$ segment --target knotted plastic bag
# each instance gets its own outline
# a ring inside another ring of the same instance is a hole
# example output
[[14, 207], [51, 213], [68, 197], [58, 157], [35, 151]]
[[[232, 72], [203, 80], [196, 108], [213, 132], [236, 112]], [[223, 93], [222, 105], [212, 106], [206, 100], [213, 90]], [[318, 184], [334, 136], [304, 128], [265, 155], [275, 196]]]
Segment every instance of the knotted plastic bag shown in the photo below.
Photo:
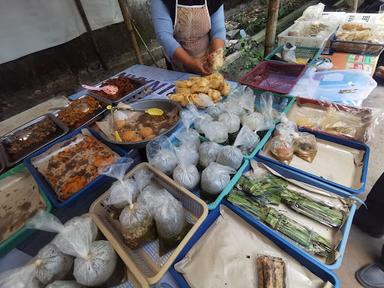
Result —
[[221, 122], [215, 121], [211, 121], [213, 122], [210, 122], [204, 127], [202, 129], [206, 138], [213, 142], [220, 143], [218, 144], [225, 143], [228, 139], [228, 130], [226, 126], [226, 125]]
[[184, 209], [181, 203], [173, 197], [166, 196], [162, 202], [163, 204], [157, 208], [155, 214], [155, 218], [156, 226], [160, 241], [160, 256], [166, 253], [177, 246], [180, 241], [184, 238], [188, 226], [187, 223]]
[[231, 167], [232, 168], [236, 170], [241, 166], [243, 158], [243, 156], [242, 152], [238, 148], [231, 146], [224, 146], [220, 151], [217, 158], [216, 162], [225, 166]]
[[254, 132], [247, 127], [245, 126], [243, 127], [242, 127], [237, 136], [233, 145], [234, 147], [238, 147], [244, 155], [245, 154], [249, 154], [255, 149], [257, 145], [260, 141], [260, 139], [256, 132]]
[[228, 129], [228, 133], [235, 133], [239, 131], [240, 127], [240, 118], [236, 114], [229, 112], [224, 112], [219, 116], [219, 120], [218, 121], [223, 123], [227, 128]]
[[218, 120], [219, 116], [223, 113], [223, 106], [220, 104], [216, 104], [216, 105], [208, 107], [206, 110], [206, 111], [213, 119], [214, 120]]
[[135, 200], [139, 192], [139, 190], [136, 181], [133, 179], [124, 179], [128, 168], [135, 162], [131, 159], [127, 159], [124, 163], [120, 163], [114, 164], [110, 166], [105, 170], [101, 173], [103, 174], [116, 179], [119, 181], [114, 182], [109, 190], [110, 192], [109, 196], [105, 202], [108, 205], [112, 205], [116, 208], [121, 209], [123, 208]]
[[183, 146], [175, 148], [175, 149], [179, 164], [176, 167], [173, 172], [173, 179], [182, 186], [190, 190], [194, 189], [200, 181], [200, 175], [198, 170], [196, 166], [199, 159], [199, 153], [196, 151], [190, 149], [186, 149]]
[[199, 164], [204, 168], [208, 166], [211, 162], [215, 162], [219, 153], [222, 148], [222, 146], [214, 142], [204, 142], [200, 145], [199, 152]]
[[55, 281], [44, 288], [82, 288], [85, 287], [81, 285], [74, 281]]
[[282, 162], [288, 163], [292, 160], [294, 152], [293, 142], [291, 137], [287, 137], [283, 135], [278, 135], [280, 136], [275, 136], [271, 139], [270, 148], [271, 152], [276, 159]]
[[258, 112], [254, 112], [247, 114], [243, 115], [242, 120], [241, 118], [242, 125], [247, 127], [253, 131], [261, 131], [265, 130], [265, 122], [263, 114], [262, 114]]
[[264, 118], [264, 127], [258, 131], [268, 130], [269, 129], [275, 127], [275, 119], [278, 114], [278, 112], [277, 111], [273, 109], [273, 101], [274, 95], [270, 92], [265, 92], [260, 95], [260, 111], [262, 114]]
[[317, 144], [316, 137], [312, 134], [304, 132], [301, 132], [294, 136], [294, 153], [299, 157], [308, 162], [312, 163], [317, 153]]
[[0, 288], [43, 288], [39, 281], [35, 277], [35, 265], [36, 264], [32, 263], [27, 265], [9, 270], [4, 272], [0, 274]]
[[297, 134], [298, 133], [298, 129], [296, 123], [293, 122], [288, 120], [284, 115], [281, 119], [281, 123], [277, 124], [274, 133], [275, 136], [279, 136], [279, 135], [287, 139], [293, 139], [293, 136]]
[[283, 60], [288, 62], [289, 63], [296, 63], [296, 46], [293, 45], [289, 43], [286, 43], [283, 48], [282, 55]]
[[181, 112], [181, 117], [183, 124], [184, 127], [182, 131], [176, 135], [176, 138], [180, 141], [182, 145], [187, 145], [192, 148], [196, 150], [198, 150], [198, 149], [200, 145], [200, 137], [199, 133], [195, 130], [191, 128], [192, 125], [195, 121], [198, 115], [195, 110], [194, 112], [192, 107], [191, 110], [185, 110]]
[[150, 184], [141, 192], [138, 201], [140, 203], [149, 210], [150, 214], [154, 217], [158, 208], [162, 206], [164, 201], [167, 201], [167, 199], [173, 197], [167, 190], [155, 184]]
[[111, 277], [115, 269], [117, 262], [117, 256], [110, 244], [106, 241], [94, 241], [97, 235], [97, 229], [91, 218], [87, 216], [76, 217], [62, 225], [58, 219], [53, 215], [41, 210], [27, 223], [27, 227], [31, 227], [46, 231], [59, 233], [52, 242], [64, 253], [76, 257], [74, 261], [74, 276], [77, 282], [83, 285], [92, 287], [101, 285]]
[[34, 258], [32, 263], [35, 265], [35, 276], [42, 284], [46, 285], [56, 280], [63, 279], [70, 271], [72, 267], [73, 263], [73, 258], [70, 256], [63, 253], [53, 244], [48, 244], [40, 250]]
[[194, 123], [194, 127], [197, 132], [201, 134], [204, 134], [203, 130], [201, 129], [205, 126], [210, 122], [212, 122], [214, 119], [209, 114], [201, 113], [199, 117], [197, 117]]
[[161, 136], [151, 141], [147, 144], [146, 151], [148, 161], [152, 165], [167, 175], [171, 175], [178, 162], [176, 155], [174, 151], [174, 148], [170, 140], [165, 136]]
[[231, 176], [229, 175], [237, 173], [233, 168], [229, 167], [213, 162], [208, 165], [208, 167], [203, 170], [201, 178], [201, 187], [203, 191], [209, 194], [216, 195], [220, 193], [226, 186], [229, 183]]

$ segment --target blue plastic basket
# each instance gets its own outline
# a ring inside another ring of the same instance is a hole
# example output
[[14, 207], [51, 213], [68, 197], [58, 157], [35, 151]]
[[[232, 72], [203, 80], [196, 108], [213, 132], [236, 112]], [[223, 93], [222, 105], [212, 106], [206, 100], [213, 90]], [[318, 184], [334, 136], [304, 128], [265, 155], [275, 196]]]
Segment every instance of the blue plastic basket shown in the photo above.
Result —
[[[315, 257], [298, 246], [283, 235], [264, 224], [255, 217], [241, 208], [228, 202], [228, 205], [240, 215], [246, 215], [251, 221], [256, 222], [260, 225], [264, 226], [273, 236], [278, 238], [287, 245], [291, 246], [291, 248], [297, 250], [297, 253], [304, 254], [308, 257], [310, 257], [315, 261], [331, 270], [339, 269], [342, 263], [346, 247], [352, 224], [353, 218], [357, 208], [355, 203], [351, 206], [349, 215], [341, 229], [342, 238], [336, 249], [339, 255], [336, 261], [332, 264], [327, 265], [321, 262]], [[289, 170], [285, 169], [280, 166], [263, 161], [257, 157], [254, 160], [265, 164], [284, 177], [305, 183], [346, 198], [350, 197], [354, 198], [351, 194], [347, 192], [325, 183], [316, 181], [308, 177], [302, 177], [302, 175], [298, 175]], [[243, 174], [251, 169], [250, 162], [244, 163], [235, 176], [233, 180], [235, 180], [232, 186], [228, 185], [226, 188], [228, 195]]]
[[[291, 256], [314, 274], [326, 282], [327, 281], [331, 282], [335, 288], [339, 288], [340, 284], [339, 280], [335, 274], [324, 266], [313, 260], [313, 258], [306, 255], [307, 254], [300, 253], [295, 249], [283, 242], [279, 238], [275, 237], [268, 231], [264, 225], [260, 225], [260, 223], [245, 215], [240, 214], [239, 211], [234, 210], [232, 205], [228, 202], [224, 200], [223, 204], [240, 216], [249, 224], [269, 239], [281, 249]], [[175, 260], [175, 263], [183, 259], [195, 244], [217, 219], [220, 215], [220, 207], [218, 207], [211, 211], [206, 219]], [[187, 288], [189, 286], [182, 274], [178, 273], [174, 268], [173, 264], [169, 271], [177, 283], [182, 288]]]
[[[339, 190], [343, 190], [351, 194], [360, 194], [365, 192], [367, 175], [368, 171], [368, 165], [370, 152], [370, 148], [366, 144], [358, 142], [336, 137], [321, 133], [321, 132], [310, 131], [309, 133], [314, 135], [318, 138], [327, 141], [345, 146], [364, 151], [363, 163], [363, 167], [360, 181], [362, 184], [360, 188], [356, 189], [339, 184], [307, 172], [288, 165], [278, 161], [270, 157], [262, 155], [259, 150], [256, 157], [261, 158], [262, 162], [275, 164], [280, 166], [295, 173], [304, 175], [316, 180], [333, 186], [338, 188]], [[307, 132], [309, 130], [301, 129], [299, 130]]]
[[[69, 198], [63, 201], [58, 200], [57, 194], [46, 180], [42, 174], [31, 164], [31, 159], [43, 153], [56, 144], [70, 139], [81, 133], [81, 130], [76, 130], [63, 137], [40, 150], [34, 153], [23, 161], [25, 165], [34, 178], [37, 183], [39, 187], [46, 195], [55, 208], [59, 208], [64, 207], [72, 203], [79, 198], [87, 195], [90, 193], [96, 193], [100, 188], [112, 183], [114, 179], [104, 175], [100, 175], [87, 185], [78, 192], [74, 194]], [[136, 150], [132, 150], [128, 152], [116, 145], [110, 143], [106, 143], [102, 141], [99, 137], [92, 129], [88, 128], [92, 135], [101, 142], [106, 145], [119, 155], [122, 157], [128, 157], [136, 159], [138, 155]]]

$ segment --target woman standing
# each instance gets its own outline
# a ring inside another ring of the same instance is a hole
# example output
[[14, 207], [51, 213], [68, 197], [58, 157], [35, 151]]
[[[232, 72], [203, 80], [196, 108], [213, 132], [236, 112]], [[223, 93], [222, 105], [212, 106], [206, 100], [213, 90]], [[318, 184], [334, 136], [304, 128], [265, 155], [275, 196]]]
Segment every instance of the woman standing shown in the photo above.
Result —
[[158, 40], [164, 49], [166, 58], [174, 70], [196, 73], [206, 75], [211, 73], [208, 63], [209, 56], [214, 53], [222, 57], [226, 36], [223, 4], [221, 0], [151, 0], [151, 11], [153, 23]]

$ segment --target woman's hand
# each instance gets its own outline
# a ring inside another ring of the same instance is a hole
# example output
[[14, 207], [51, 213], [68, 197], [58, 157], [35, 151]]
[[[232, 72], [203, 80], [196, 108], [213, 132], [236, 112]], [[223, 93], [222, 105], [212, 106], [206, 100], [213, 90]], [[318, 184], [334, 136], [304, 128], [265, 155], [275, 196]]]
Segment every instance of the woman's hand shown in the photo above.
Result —
[[189, 69], [187, 70], [190, 70], [196, 73], [204, 76], [212, 74], [212, 73], [207, 62], [203, 59], [192, 58], [185, 64]]

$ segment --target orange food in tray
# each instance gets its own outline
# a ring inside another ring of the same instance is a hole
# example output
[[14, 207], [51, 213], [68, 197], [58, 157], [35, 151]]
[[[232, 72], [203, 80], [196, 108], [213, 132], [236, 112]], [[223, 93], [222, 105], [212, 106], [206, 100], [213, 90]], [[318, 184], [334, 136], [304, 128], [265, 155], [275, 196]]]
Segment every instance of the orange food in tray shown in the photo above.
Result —
[[103, 168], [112, 164], [120, 157], [109, 148], [92, 136], [81, 136], [71, 143], [66, 147], [61, 148], [61, 151], [51, 156], [48, 162], [47, 168], [41, 171], [58, 195], [59, 200], [66, 200], [74, 194], [78, 192], [98, 176]]

